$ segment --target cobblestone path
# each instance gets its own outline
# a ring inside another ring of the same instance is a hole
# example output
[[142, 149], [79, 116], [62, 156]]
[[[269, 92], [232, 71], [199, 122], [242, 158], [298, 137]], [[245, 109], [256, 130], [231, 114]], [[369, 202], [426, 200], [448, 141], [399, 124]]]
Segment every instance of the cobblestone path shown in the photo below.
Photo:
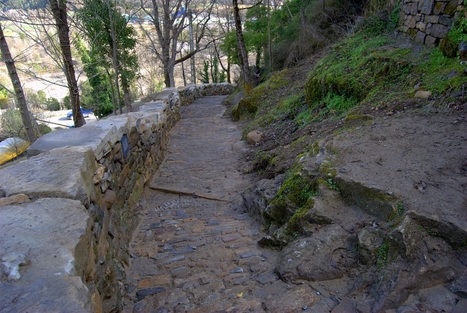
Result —
[[182, 119], [171, 132], [169, 152], [166, 159], [141, 199], [142, 208], [140, 224], [135, 232], [130, 246], [132, 257], [126, 284], [128, 293], [123, 312], [299, 312], [308, 311], [306, 305], [317, 300], [307, 285], [287, 285], [274, 274], [274, 267], [277, 260], [276, 252], [258, 247], [257, 242], [263, 235], [253, 217], [243, 211], [240, 192], [249, 186], [249, 179], [242, 174], [239, 163], [242, 147], [240, 130], [227, 118], [223, 117], [225, 108], [221, 103], [223, 97], [206, 97], [196, 101], [191, 105], [182, 109]]

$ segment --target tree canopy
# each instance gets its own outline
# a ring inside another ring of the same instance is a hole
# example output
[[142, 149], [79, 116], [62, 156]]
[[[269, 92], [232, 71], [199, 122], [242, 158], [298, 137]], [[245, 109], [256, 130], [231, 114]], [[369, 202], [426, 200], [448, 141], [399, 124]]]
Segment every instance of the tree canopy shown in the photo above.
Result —
[[0, 10], [4, 10], [4, 11], [13, 9], [32, 10], [39, 9], [43, 9], [47, 7], [48, 1], [46, 0], [3, 0], [0, 4]]

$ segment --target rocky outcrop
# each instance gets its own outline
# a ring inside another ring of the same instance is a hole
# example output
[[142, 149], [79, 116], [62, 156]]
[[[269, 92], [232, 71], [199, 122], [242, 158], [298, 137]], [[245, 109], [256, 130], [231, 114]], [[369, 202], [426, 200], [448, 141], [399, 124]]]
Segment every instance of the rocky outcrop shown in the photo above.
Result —
[[124, 269], [130, 258], [128, 246], [132, 232], [138, 220], [137, 212], [139, 199], [144, 187], [163, 160], [168, 139], [168, 133], [180, 117], [180, 103], [188, 101], [175, 89], [169, 89], [154, 98], [138, 105], [138, 111], [107, 118], [80, 128], [55, 131], [40, 138], [29, 148], [27, 160], [2, 169], [0, 173], [0, 192], [2, 196], [0, 212], [0, 257], [2, 264], [2, 274], [0, 284], [1, 303], [0, 312], [108, 312], [120, 310], [123, 289]]
[[245, 204], [251, 212], [259, 214], [270, 236], [261, 239], [260, 244], [273, 247], [282, 246], [276, 272], [283, 281], [298, 284], [307, 283], [323, 298], [308, 308], [313, 311], [354, 312], [461, 312], [466, 309], [467, 227], [465, 216], [467, 188], [466, 181], [467, 169], [466, 120], [447, 114], [426, 115], [412, 113], [393, 119], [384, 118], [373, 121], [371, 125], [360, 126], [339, 135], [333, 135], [313, 145], [310, 155], [302, 156], [294, 166], [297, 179], [314, 179], [318, 186], [304, 206], [297, 209], [292, 202], [286, 202], [288, 212], [294, 210], [287, 221], [281, 221], [268, 214], [287, 182], [288, 188], [304, 185], [284, 180], [262, 180], [244, 195]]

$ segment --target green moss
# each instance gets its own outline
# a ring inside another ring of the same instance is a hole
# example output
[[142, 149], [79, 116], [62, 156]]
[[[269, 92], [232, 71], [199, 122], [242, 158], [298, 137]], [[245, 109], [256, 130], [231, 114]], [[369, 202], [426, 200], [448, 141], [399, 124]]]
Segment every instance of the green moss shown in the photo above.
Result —
[[445, 56], [439, 48], [436, 48], [430, 51], [425, 61], [420, 64], [417, 68], [417, 72], [421, 77], [422, 85], [421, 87], [426, 90], [430, 90], [435, 93], [442, 93], [451, 89], [460, 89], [465, 82], [465, 77], [463, 74], [464, 68], [457, 59], [450, 58]]
[[340, 190], [335, 180], [331, 177], [325, 179], [325, 182], [329, 189], [334, 190], [340, 192]]
[[371, 121], [373, 118], [371, 116], [367, 115], [347, 115], [344, 120], [346, 124], [352, 123], [354, 122], [367, 121]]
[[393, 211], [390, 215], [388, 219], [388, 225], [392, 227], [396, 227], [396, 225], [399, 225], [403, 219], [406, 208], [404, 202], [401, 200], [399, 200], [394, 207]]
[[376, 262], [377, 268], [381, 270], [387, 263], [388, 259], [389, 246], [387, 240], [384, 240], [382, 244], [379, 247], [376, 252]]
[[321, 175], [327, 179], [328, 178], [332, 178], [336, 176], [337, 172], [332, 163], [328, 161], [323, 161], [321, 165], [319, 170]]
[[39, 124], [38, 127], [39, 133], [40, 135], [44, 135], [52, 131], [52, 129], [48, 126], [45, 124]]
[[267, 82], [268, 87], [272, 90], [276, 90], [285, 87], [289, 84], [289, 80], [286, 77], [286, 76], [290, 70], [288, 69], [284, 69], [284, 70], [273, 73]]
[[269, 167], [274, 165], [274, 163], [278, 161], [275, 154], [262, 151], [260, 151], [255, 154], [254, 163], [253, 161], [254, 170], [259, 171], [265, 170]]
[[314, 200], [310, 198], [305, 205], [298, 209], [289, 220], [287, 224], [287, 228], [289, 233], [292, 234], [299, 234], [303, 232], [303, 223], [305, 216], [314, 205]]
[[279, 226], [284, 225], [294, 214], [298, 210], [307, 204], [310, 198], [317, 194], [317, 184], [316, 177], [309, 177], [298, 167], [291, 171], [288, 175], [286, 179], [282, 184], [277, 194], [271, 202], [271, 208], [270, 215]]
[[[375, 78], [382, 78], [386, 74], [396, 74], [393, 68], [397, 69], [399, 60], [395, 60], [396, 56], [392, 57], [386, 50], [380, 48], [392, 41], [388, 37], [380, 36], [369, 38], [361, 34], [350, 37], [334, 47], [332, 51], [319, 62], [307, 82], [305, 88], [307, 100], [310, 106], [314, 107], [320, 105], [322, 101], [327, 100], [326, 108], [330, 111], [335, 108], [332, 107], [335, 101], [347, 104], [341, 106], [343, 110], [347, 109], [353, 104], [364, 99], [368, 93], [368, 86], [374, 85]], [[329, 101], [334, 98], [338, 100]], [[385, 62], [386, 66], [382, 66]]]
[[312, 145], [309, 151], [309, 154], [312, 156], [314, 156], [318, 155], [320, 149], [319, 145], [319, 141], [315, 141]]
[[309, 143], [311, 136], [309, 135], [305, 135], [297, 139], [292, 142], [291, 147], [295, 151], [303, 151], [297, 156], [297, 160], [306, 155], [309, 148]]
[[[336, 45], [319, 61], [311, 72], [305, 86], [306, 101], [310, 107], [310, 111], [302, 111], [301, 116], [296, 118], [298, 122], [302, 123], [334, 116], [340, 116], [356, 106], [362, 104], [377, 105], [394, 101], [413, 96], [414, 92], [413, 86], [422, 81], [422, 88], [440, 94], [460, 88], [465, 81], [462, 65], [457, 60], [445, 57], [439, 48], [425, 50], [421, 53], [412, 51], [412, 48], [399, 44], [391, 35], [381, 34], [370, 36], [363, 31], [350, 36]], [[461, 18], [457, 24], [457, 32], [451, 31], [457, 41], [467, 35], [467, 22], [465, 18]], [[451, 48], [457, 50], [458, 44], [454, 43]]]

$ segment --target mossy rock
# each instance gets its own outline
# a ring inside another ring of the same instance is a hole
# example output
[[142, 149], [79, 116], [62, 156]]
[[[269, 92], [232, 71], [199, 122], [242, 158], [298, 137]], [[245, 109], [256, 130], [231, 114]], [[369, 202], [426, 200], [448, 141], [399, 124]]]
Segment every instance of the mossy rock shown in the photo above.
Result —
[[306, 204], [297, 210], [295, 212], [292, 216], [287, 223], [287, 228], [291, 234], [306, 234], [307, 225], [311, 222], [313, 222], [311, 217], [314, 215], [310, 215], [310, 211], [314, 206], [314, 198], [309, 198]]
[[458, 47], [457, 49], [457, 44], [453, 41], [447, 36], [440, 41], [439, 47], [443, 54], [444, 55], [451, 58], [455, 58], [457, 55]]
[[281, 226], [285, 224], [295, 212], [297, 208], [286, 196], [280, 195], [274, 198], [268, 208], [266, 212], [274, 224]]
[[367, 115], [349, 115], [344, 118], [345, 125], [350, 126], [367, 122], [372, 121], [373, 119], [371, 116]]
[[320, 151], [320, 143], [318, 140], [314, 142], [311, 147], [309, 151], [310, 156], [314, 156], [318, 155], [318, 154]]
[[237, 121], [241, 119], [243, 117], [247, 115], [254, 114], [258, 109], [258, 108], [254, 102], [247, 98], [243, 98], [240, 102], [233, 107], [231, 112], [233, 120]]
[[51, 132], [53, 130], [50, 127], [45, 124], [39, 124], [38, 127], [39, 133], [41, 136]]
[[267, 85], [263, 83], [250, 91], [233, 107], [231, 112], [233, 120], [237, 121], [244, 117], [249, 116], [255, 114], [263, 103], [262, 102], [263, 98], [267, 97]]
[[337, 171], [334, 166], [330, 161], [326, 160], [324, 160], [321, 164], [319, 171], [322, 176], [326, 178], [333, 178], [336, 176], [337, 172]]
[[271, 77], [267, 80], [268, 88], [272, 90], [276, 90], [285, 87], [289, 84], [289, 80], [286, 77], [289, 71], [290, 70], [286, 69], [275, 73], [271, 75]]
[[290, 172], [285, 180], [282, 184], [277, 194], [271, 202], [268, 212], [275, 223], [280, 226], [284, 225], [297, 211], [304, 207], [308, 207], [308, 202], [317, 192], [317, 178], [300, 167], [297, 167]]
[[347, 202], [359, 206], [362, 210], [371, 215], [376, 217], [385, 222], [390, 220], [394, 213], [398, 199], [394, 196], [376, 188], [369, 187], [357, 182], [336, 177], [333, 180], [340, 193]]
[[269, 167], [274, 165], [275, 162], [277, 162], [277, 157], [275, 154], [266, 152], [258, 152], [255, 156], [254, 160], [253, 165], [255, 171], [260, 171], [265, 170]]

